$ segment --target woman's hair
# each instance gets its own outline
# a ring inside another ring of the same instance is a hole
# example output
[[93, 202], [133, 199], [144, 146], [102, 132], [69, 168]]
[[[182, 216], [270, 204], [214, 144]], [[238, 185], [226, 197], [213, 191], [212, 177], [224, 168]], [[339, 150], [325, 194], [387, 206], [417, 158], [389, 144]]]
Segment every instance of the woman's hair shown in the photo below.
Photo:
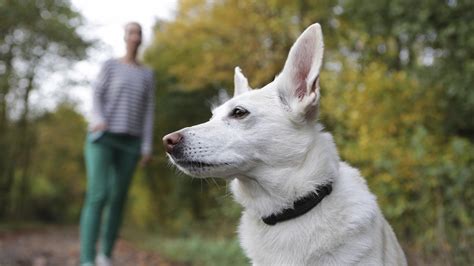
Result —
[[138, 27], [139, 27], [139, 28], [141, 32], [142, 28], [140, 24], [138, 22], [132, 21], [133, 22], [129, 22], [125, 24], [124, 29], [127, 30], [129, 26], [134, 25]]

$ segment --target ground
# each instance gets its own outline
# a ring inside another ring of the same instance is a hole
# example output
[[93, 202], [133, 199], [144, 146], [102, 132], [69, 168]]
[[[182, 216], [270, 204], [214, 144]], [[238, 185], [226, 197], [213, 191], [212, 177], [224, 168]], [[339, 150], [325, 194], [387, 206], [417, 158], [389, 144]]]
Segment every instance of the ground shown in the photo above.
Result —
[[[0, 266], [24, 266], [28, 265], [35, 266], [75, 266], [79, 265], [78, 259], [79, 255], [79, 250], [78, 231], [77, 227], [47, 227], [42, 228], [0, 231]], [[131, 243], [120, 238], [117, 244], [114, 254], [114, 266], [125, 266], [132, 265], [136, 266], [163, 265], [178, 265], [165, 260], [158, 254], [152, 251], [142, 250]]]

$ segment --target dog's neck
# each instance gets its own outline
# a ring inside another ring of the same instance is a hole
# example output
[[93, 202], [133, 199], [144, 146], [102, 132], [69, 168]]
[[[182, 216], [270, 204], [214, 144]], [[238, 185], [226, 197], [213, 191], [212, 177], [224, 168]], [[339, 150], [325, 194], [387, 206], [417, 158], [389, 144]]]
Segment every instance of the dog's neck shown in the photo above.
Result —
[[246, 210], [257, 217], [265, 217], [280, 212], [284, 209], [292, 207], [295, 201], [313, 192], [317, 186], [333, 182], [338, 175], [339, 159], [335, 145], [330, 134], [321, 132], [321, 126], [315, 127], [314, 140], [302, 158], [294, 158], [299, 165], [294, 165], [294, 167], [282, 166], [273, 166], [270, 168], [261, 168], [245, 176], [238, 177], [232, 181], [231, 188], [235, 198]]

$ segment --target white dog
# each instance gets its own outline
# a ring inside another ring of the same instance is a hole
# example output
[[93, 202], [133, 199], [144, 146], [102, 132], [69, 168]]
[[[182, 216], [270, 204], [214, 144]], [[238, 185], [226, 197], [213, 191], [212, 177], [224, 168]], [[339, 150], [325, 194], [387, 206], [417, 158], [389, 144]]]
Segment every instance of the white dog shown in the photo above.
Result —
[[332, 137], [316, 122], [320, 95], [319, 76], [323, 55], [323, 39], [320, 24], [313, 24], [303, 32], [292, 47], [282, 72], [275, 80], [259, 90], [250, 90], [247, 80], [237, 67], [235, 73], [235, 96], [214, 110], [210, 121], [172, 133], [164, 137], [163, 141], [171, 161], [182, 171], [196, 177], [224, 177], [232, 180], [231, 189], [236, 199], [244, 208], [239, 229], [241, 245], [254, 265], [406, 265], [406, 259], [394, 233], [382, 214], [373, 195], [358, 171], [340, 160]]

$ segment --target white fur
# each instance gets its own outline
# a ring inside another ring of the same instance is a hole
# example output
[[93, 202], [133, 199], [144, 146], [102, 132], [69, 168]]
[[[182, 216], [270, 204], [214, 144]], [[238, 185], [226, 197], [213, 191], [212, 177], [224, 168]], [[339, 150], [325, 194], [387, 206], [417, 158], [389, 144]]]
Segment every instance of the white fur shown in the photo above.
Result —
[[[235, 73], [235, 90], [234, 97], [214, 110], [212, 119], [205, 123], [180, 130], [182, 138], [169, 155], [171, 161], [187, 174], [199, 177], [223, 177], [232, 180], [231, 189], [237, 202], [244, 207], [239, 232], [242, 247], [254, 265], [406, 265], [405, 257], [390, 226], [384, 218], [373, 195], [358, 171], [340, 160], [332, 136], [324, 132], [322, 126], [316, 122], [319, 99], [319, 72], [322, 64], [323, 46], [322, 32], [319, 24], [314, 24], [304, 31], [292, 47], [282, 72], [273, 82], [258, 90], [250, 90], [247, 80], [237, 67]], [[264, 224], [261, 218], [293, 206], [293, 202], [311, 192], [317, 185], [333, 182], [333, 191], [309, 212], [299, 217], [271, 226]], [[235, 107], [247, 109], [250, 113], [240, 119], [232, 116]]]
[[249, 91], [250, 89], [247, 79], [242, 73], [240, 68], [239, 67], [235, 67], [234, 82], [234, 97]]

